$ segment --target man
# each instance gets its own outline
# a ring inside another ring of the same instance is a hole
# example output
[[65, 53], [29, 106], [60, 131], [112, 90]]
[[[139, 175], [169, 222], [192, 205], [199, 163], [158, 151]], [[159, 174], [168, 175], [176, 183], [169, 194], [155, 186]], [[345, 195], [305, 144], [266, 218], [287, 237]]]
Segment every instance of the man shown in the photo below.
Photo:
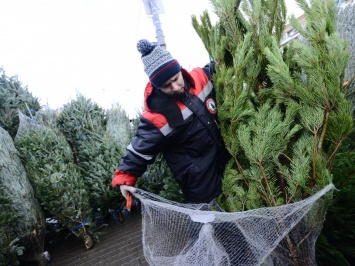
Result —
[[133, 192], [136, 179], [144, 173], [148, 164], [152, 164], [158, 154], [162, 153], [182, 191], [186, 202], [193, 203], [211, 203], [222, 191], [222, 179], [225, 166], [230, 157], [226, 149], [218, 127], [217, 108], [214, 88], [211, 79], [214, 69], [214, 62], [210, 63], [203, 68], [197, 68], [189, 72], [182, 68], [177, 60], [173, 58], [169, 52], [158, 46], [152, 44], [146, 40], [140, 40], [137, 44], [137, 49], [141, 53], [145, 71], [150, 79], [145, 89], [144, 111], [141, 115], [136, 134], [127, 148], [127, 154], [123, 156], [112, 181], [112, 186], [120, 186], [122, 194], [126, 197], [129, 192]]

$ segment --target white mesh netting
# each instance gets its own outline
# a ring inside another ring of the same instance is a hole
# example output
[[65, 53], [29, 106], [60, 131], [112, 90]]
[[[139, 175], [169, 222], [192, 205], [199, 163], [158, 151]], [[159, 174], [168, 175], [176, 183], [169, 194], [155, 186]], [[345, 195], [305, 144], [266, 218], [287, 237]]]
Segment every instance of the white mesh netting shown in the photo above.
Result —
[[18, 138], [21, 138], [22, 134], [24, 134], [25, 131], [34, 127], [40, 127], [40, 125], [36, 119], [31, 116], [31, 117], [32, 118], [28, 117], [20, 111], [18, 111], [19, 119], [19, 125], [16, 136], [15, 135], [14, 142], [16, 142]]
[[315, 258], [315, 243], [322, 227], [327, 206], [324, 195], [335, 187], [331, 184], [314, 195], [300, 202], [274, 207], [268, 207], [248, 211], [231, 213], [222, 211], [214, 202], [210, 204], [182, 204], [170, 201], [148, 192], [138, 189], [134, 196], [139, 199], [142, 205], [142, 222], [143, 248], [145, 257], [150, 265], [204, 265], [296, 265], [316, 265]]

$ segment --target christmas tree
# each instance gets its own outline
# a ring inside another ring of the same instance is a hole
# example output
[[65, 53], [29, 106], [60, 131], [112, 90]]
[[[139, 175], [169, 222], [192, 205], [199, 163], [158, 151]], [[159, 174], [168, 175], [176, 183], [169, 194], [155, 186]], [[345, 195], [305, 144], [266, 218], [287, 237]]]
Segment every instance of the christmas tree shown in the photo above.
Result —
[[112, 140], [116, 142], [121, 146], [122, 150], [122, 154], [123, 154], [130, 141], [130, 137], [132, 136], [132, 131], [130, 123], [130, 120], [124, 109], [118, 104], [111, 106], [111, 109], [107, 110], [106, 113], [107, 122], [106, 131]]
[[[70, 145], [74, 156], [74, 160], [80, 170], [81, 175], [88, 190], [90, 198], [90, 203], [95, 213], [101, 213], [101, 218], [105, 217], [108, 213], [110, 209], [116, 209], [123, 205], [124, 201], [123, 197], [117, 188], [113, 188], [111, 184], [112, 178], [118, 162], [122, 154], [122, 142], [116, 140], [119, 136], [124, 143], [126, 131], [122, 134], [118, 136], [112, 131], [112, 127], [116, 126], [118, 128], [125, 124], [116, 125], [112, 125], [110, 119], [110, 131], [107, 131], [107, 117], [104, 109], [103, 109], [89, 99], [84, 96], [79, 94], [76, 99], [67, 104], [65, 104], [57, 120], [57, 125]], [[109, 118], [113, 119], [113, 114], [111, 110]]]
[[0, 126], [10, 134], [10, 136], [14, 139], [16, 135], [19, 123], [18, 110], [29, 115], [31, 114], [28, 112], [34, 113], [40, 109], [40, 105], [38, 99], [31, 94], [28, 90], [27, 87], [23, 87], [21, 83], [16, 76], [12, 77], [7, 77], [4, 70], [0, 67]]
[[44, 251], [45, 225], [45, 221], [43, 212], [35, 196], [33, 188], [29, 180], [25, 169], [21, 161], [17, 150], [10, 135], [4, 129], [0, 127], [0, 178], [1, 200], [0, 229], [1, 249], [0, 258], [9, 263], [13, 263], [17, 261], [17, 255], [21, 255], [18, 260], [26, 263], [30, 261], [39, 263], [43, 263], [42, 256]]
[[[334, 1], [297, 1], [305, 13], [306, 23], [302, 26], [295, 17], [290, 18], [292, 24], [302, 37], [302, 41], [292, 41], [289, 46], [279, 47], [286, 20], [286, 9], [284, 1], [271, 0], [265, 1], [237, 1], [211, 0], [219, 20], [213, 26], [207, 12], [200, 17], [200, 22], [193, 16], [193, 25], [217, 65], [213, 80], [217, 91], [221, 131], [228, 149], [233, 157], [226, 171], [223, 184], [224, 192], [218, 202], [228, 211], [241, 211], [270, 206], [278, 206], [299, 201], [313, 194], [333, 181], [333, 170], [339, 149], [353, 127], [351, 104], [346, 98], [343, 91], [344, 73], [348, 60], [348, 51], [346, 42], [341, 38], [336, 30], [336, 6]], [[307, 252], [288, 235], [284, 237], [290, 253], [290, 263], [300, 265], [297, 254]], [[314, 224], [322, 224], [327, 206], [326, 201], [323, 207], [319, 207], [318, 219], [303, 225], [311, 233], [321, 229]], [[293, 233], [301, 237], [302, 245], [308, 238], [300, 233], [306, 229], [299, 227]]]
[[0, 186], [0, 207], [2, 211], [0, 214], [0, 265], [8, 265], [10, 264], [15, 265], [19, 265], [18, 256], [23, 254], [24, 247], [19, 246], [17, 243], [19, 239], [13, 229], [16, 224], [16, 218], [12, 210], [11, 201], [6, 195], [6, 190]]
[[22, 162], [25, 166], [26, 172], [34, 189], [36, 197], [45, 211], [46, 217], [50, 217], [56, 219], [64, 229], [82, 239], [87, 249], [92, 247], [96, 238], [95, 227], [91, 220], [91, 207], [89, 201], [89, 194], [81, 176], [78, 168], [74, 161], [71, 149], [65, 138], [58, 130], [39, 123], [34, 119], [29, 118], [20, 113], [20, 120], [19, 131], [16, 136], [15, 140], [15, 144]]
[[[332, 203], [329, 207], [325, 218], [324, 227], [321, 234], [318, 239], [316, 248], [317, 252], [317, 261], [319, 265], [351, 265], [355, 264], [355, 167], [355, 131], [353, 127], [352, 131], [343, 142], [336, 157], [332, 173], [334, 184], [338, 189], [334, 194], [334, 198]], [[355, 110], [355, 42], [355, 23], [354, 19], [355, 9], [355, 1], [346, 1], [349, 2], [337, 5], [337, 30], [342, 38], [347, 41], [349, 50], [349, 61], [345, 72], [343, 89], [346, 96], [352, 103], [352, 110]], [[353, 111], [353, 122], [355, 119], [355, 114]]]

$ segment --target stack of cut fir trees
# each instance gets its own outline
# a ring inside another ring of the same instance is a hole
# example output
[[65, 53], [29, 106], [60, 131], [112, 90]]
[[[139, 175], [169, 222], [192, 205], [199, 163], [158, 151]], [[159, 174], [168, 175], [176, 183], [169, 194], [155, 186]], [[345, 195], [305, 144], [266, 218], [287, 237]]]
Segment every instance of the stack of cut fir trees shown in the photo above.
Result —
[[41, 109], [37, 99], [15, 78], [8, 78], [2, 69], [0, 88], [0, 134], [1, 157], [0, 170], [1, 208], [9, 211], [0, 213], [0, 264], [5, 265], [33, 261], [44, 264], [43, 256], [46, 230], [46, 219], [56, 220], [58, 224], [56, 228], [65, 234], [73, 234], [82, 240], [86, 248], [91, 248], [98, 239], [110, 211], [115, 213], [123, 220], [121, 211], [124, 204], [124, 199], [117, 189], [112, 188], [111, 183], [113, 173], [130, 139], [131, 133], [129, 118], [119, 105], [113, 107], [109, 110], [104, 110], [90, 100], [81, 95], [64, 106], [61, 111]]

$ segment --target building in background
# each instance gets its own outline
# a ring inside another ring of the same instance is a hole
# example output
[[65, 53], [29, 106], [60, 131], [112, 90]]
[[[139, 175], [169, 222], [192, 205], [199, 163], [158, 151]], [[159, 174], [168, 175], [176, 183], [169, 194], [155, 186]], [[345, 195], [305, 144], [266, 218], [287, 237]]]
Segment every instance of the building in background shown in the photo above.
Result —
[[[285, 28], [281, 41], [280, 45], [281, 47], [285, 46], [291, 41], [295, 39], [297, 40], [301, 40], [303, 38], [302, 37], [299, 32], [295, 29], [293, 27], [291, 24], [292, 23], [290, 23], [286, 25]], [[335, 0], [338, 6], [338, 10], [341, 9], [345, 8], [350, 4], [354, 5], [355, 3], [355, 1], [353, 0]], [[298, 22], [302, 25], [305, 23], [306, 19], [304, 15], [304, 13], [297, 18]]]
[[[284, 32], [281, 39], [281, 47], [285, 46], [291, 41], [295, 39], [298, 40], [302, 37], [298, 31], [297, 31], [290, 23], [286, 25]], [[305, 17], [303, 13], [302, 15], [297, 18], [297, 19], [300, 23], [302, 26], [305, 22]]]

